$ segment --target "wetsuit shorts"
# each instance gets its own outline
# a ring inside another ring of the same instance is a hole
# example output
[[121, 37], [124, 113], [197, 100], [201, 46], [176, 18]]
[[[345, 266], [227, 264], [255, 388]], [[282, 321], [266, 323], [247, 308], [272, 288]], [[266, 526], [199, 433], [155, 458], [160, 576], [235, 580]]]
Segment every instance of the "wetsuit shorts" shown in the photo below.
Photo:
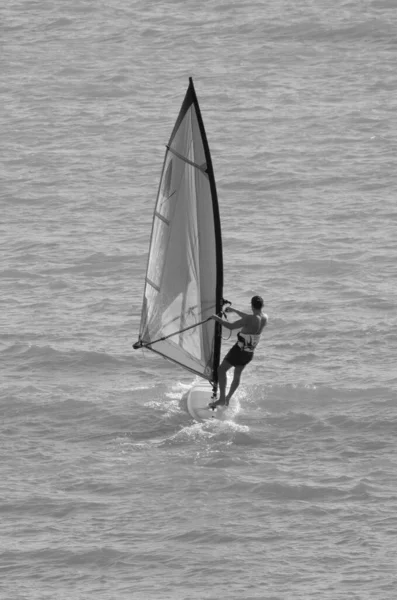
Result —
[[253, 356], [253, 352], [248, 352], [241, 349], [237, 343], [236, 343], [227, 354], [224, 359], [231, 365], [235, 367], [236, 366], [244, 366], [248, 364], [252, 360]]

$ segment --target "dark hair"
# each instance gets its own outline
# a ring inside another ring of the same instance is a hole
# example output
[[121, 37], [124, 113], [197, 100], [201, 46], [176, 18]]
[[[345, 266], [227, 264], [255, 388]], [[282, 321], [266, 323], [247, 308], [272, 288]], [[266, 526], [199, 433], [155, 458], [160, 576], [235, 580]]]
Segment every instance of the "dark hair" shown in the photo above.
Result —
[[256, 309], [260, 309], [264, 306], [264, 302], [262, 297], [258, 296], [254, 296], [253, 298], [252, 296], [251, 303], [252, 307]]

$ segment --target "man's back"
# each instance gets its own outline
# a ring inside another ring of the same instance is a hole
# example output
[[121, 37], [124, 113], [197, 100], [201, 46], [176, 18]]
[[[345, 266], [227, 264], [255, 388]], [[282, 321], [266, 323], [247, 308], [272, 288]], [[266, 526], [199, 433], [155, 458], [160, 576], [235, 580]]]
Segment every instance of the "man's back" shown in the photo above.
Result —
[[244, 319], [244, 324], [241, 330], [241, 333], [252, 335], [257, 335], [261, 334], [264, 327], [266, 326], [268, 318], [266, 314], [260, 313], [261, 314], [246, 315]]

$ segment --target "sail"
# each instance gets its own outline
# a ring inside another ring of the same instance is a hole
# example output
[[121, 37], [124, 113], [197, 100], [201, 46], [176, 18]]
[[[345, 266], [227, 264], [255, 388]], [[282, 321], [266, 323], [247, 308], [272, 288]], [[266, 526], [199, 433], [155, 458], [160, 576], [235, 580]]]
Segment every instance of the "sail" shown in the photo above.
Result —
[[[192, 79], [190, 78], [187, 92], [167, 146], [154, 213], [140, 328], [140, 344], [216, 384], [221, 342], [220, 327], [214, 320], [208, 320], [211, 315], [220, 311], [222, 306], [223, 268], [220, 221], [216, 188], [209, 147]], [[166, 340], [157, 340], [169, 336]]]

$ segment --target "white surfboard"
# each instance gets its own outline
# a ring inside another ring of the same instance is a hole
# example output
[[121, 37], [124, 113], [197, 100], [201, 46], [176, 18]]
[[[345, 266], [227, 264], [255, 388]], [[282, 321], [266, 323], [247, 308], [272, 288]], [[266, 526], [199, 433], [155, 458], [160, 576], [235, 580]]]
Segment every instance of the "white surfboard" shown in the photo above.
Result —
[[187, 393], [186, 404], [187, 402], [187, 409], [191, 416], [198, 421], [202, 421], [214, 419], [219, 420], [223, 420], [227, 419], [227, 407], [217, 407], [214, 409], [209, 408], [209, 404], [212, 400], [212, 392], [209, 385], [201, 384], [192, 387]]

